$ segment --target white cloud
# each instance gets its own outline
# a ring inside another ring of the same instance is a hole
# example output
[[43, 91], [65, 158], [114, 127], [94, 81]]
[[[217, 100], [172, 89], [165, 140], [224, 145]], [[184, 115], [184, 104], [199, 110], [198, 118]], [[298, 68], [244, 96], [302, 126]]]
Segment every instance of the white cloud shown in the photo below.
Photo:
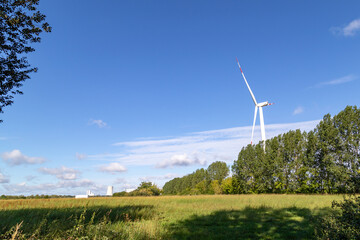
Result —
[[360, 31], [360, 19], [356, 19], [350, 22], [350, 23], [343, 27], [334, 27], [329, 30], [331, 30], [333, 34], [337, 34], [342, 35], [346, 37], [353, 36], [358, 32]]
[[162, 176], [152, 176], [140, 177], [139, 180], [142, 181], [147, 182], [151, 181], [150, 182], [166, 180], [172, 179], [179, 176], [176, 174], [169, 173], [167, 174], [166, 174]]
[[117, 185], [117, 189], [120, 189], [117, 191], [125, 191], [127, 189], [136, 189], [137, 187], [137, 185], [133, 183], [137, 181], [137, 179], [130, 179], [120, 178], [116, 178], [114, 182], [112, 183], [115, 185]]
[[99, 169], [100, 171], [104, 172], [108, 172], [113, 174], [121, 172], [126, 172], [127, 170], [124, 166], [119, 163], [113, 162], [115, 163], [109, 163], [111, 164], [101, 166]]
[[36, 176], [30, 175], [28, 176], [27, 176], [24, 178], [28, 181], [31, 181], [37, 178]]
[[49, 168], [43, 167], [38, 170], [42, 173], [52, 175], [59, 179], [64, 180], [74, 180], [78, 178], [79, 172], [80, 171], [70, 168], [68, 168], [64, 166], [63, 166], [59, 168]]
[[321, 87], [331, 85], [336, 85], [345, 83], [353, 81], [357, 79], [358, 78], [354, 75], [351, 74], [340, 78], [334, 79], [326, 82], [322, 82], [316, 85], [315, 87]]
[[[179, 166], [189, 164], [209, 164], [215, 161], [224, 161], [230, 164], [236, 159], [238, 154], [242, 147], [250, 143], [250, 139], [252, 126], [240, 127], [216, 130], [192, 133], [184, 136], [175, 137], [163, 139], [144, 140], [140, 141], [120, 142], [113, 144], [122, 148], [122, 151], [118, 153], [110, 153], [94, 155], [89, 155], [87, 159], [91, 160], [117, 162], [129, 166], [147, 166], [162, 167]], [[278, 124], [266, 125], [266, 134], [268, 138], [273, 137], [290, 130], [300, 129], [303, 131], [308, 131], [314, 129], [319, 120], [286, 124]], [[261, 139], [259, 126], [256, 126], [254, 135], [255, 143]]]
[[[4, 184], [3, 186], [8, 192], [8, 194], [55, 194], [74, 195], [79, 193], [78, 189], [83, 188], [85, 194], [85, 188], [92, 189], [101, 193], [104, 192], [103, 195], [106, 191], [106, 186], [102, 185], [97, 185], [92, 181], [88, 179], [83, 179], [79, 180], [60, 181], [56, 183], [47, 183], [35, 185], [30, 185], [26, 182], [19, 183], [15, 184]], [[61, 189], [63, 189], [63, 193], [59, 193]]]
[[199, 159], [196, 154], [191, 155], [193, 156], [188, 156], [185, 152], [184, 154], [179, 154], [171, 156], [171, 158], [160, 163], [156, 165], [159, 168], [164, 168], [176, 166], [186, 166], [198, 164], [203, 165], [207, 164], [205, 159]]
[[82, 180], [72, 181], [61, 181], [56, 184], [56, 187], [59, 188], [72, 188], [89, 187], [94, 186], [95, 184], [94, 182], [88, 179], [80, 179]]
[[32, 164], [37, 164], [42, 163], [46, 161], [44, 158], [38, 157], [30, 157], [25, 155], [20, 152], [21, 151], [16, 149], [10, 152], [6, 152], [1, 155], [2, 159], [6, 162], [11, 165]]
[[344, 36], [351, 36], [356, 35], [354, 34], [360, 30], [360, 19], [355, 19], [342, 29], [343, 31]]
[[87, 156], [86, 154], [76, 153], [76, 158], [79, 160], [85, 159]]
[[304, 112], [304, 108], [301, 106], [297, 107], [293, 112], [293, 115], [297, 115], [303, 113]]
[[113, 183], [116, 184], [121, 184], [128, 183], [128, 181], [124, 178], [116, 178]]
[[0, 172], [0, 183], [9, 183], [9, 178], [8, 178], [3, 174]]
[[107, 123], [102, 120], [98, 119], [100, 120], [95, 120], [91, 119], [89, 122], [90, 125], [96, 125], [100, 128], [106, 127], [107, 125]]

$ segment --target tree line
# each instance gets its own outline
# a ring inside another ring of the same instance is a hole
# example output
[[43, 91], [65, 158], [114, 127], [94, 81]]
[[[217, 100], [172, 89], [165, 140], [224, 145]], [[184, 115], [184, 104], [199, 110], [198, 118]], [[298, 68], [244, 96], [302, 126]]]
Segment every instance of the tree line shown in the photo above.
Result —
[[178, 194], [182, 195], [195, 194], [193, 195], [202, 194], [219, 194], [223, 192], [222, 188], [224, 184], [224, 180], [229, 173], [229, 167], [224, 162], [218, 161], [211, 164], [207, 169], [201, 168], [192, 173], [180, 178], [176, 178], [166, 183], [163, 187], [163, 194]]
[[130, 192], [123, 191], [121, 192], [117, 192], [113, 194], [113, 197], [135, 196], [159, 196], [161, 193], [161, 189], [158, 188], [157, 185], [156, 185], [151, 182], [141, 182], [137, 189], [134, 190]]
[[242, 148], [238, 156], [231, 167], [232, 173], [231, 177], [220, 179], [209, 178], [209, 169], [200, 169], [181, 178], [176, 178], [166, 183], [163, 188], [164, 194], [215, 194], [271, 193], [360, 193], [360, 187], [360, 110], [355, 106], [348, 106], [332, 118], [330, 114], [325, 115], [313, 131], [307, 132], [302, 132], [298, 130], [288, 132], [266, 140], [264, 150], [262, 141], [254, 145], [248, 145]]

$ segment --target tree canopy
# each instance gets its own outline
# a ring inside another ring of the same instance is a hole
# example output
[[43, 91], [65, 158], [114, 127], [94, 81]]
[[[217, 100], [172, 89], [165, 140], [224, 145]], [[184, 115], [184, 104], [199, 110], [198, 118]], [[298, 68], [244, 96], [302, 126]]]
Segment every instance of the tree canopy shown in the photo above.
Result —
[[225, 179], [229, 172], [229, 168], [227, 166], [225, 162], [216, 161], [208, 166], [207, 170], [202, 168], [197, 170], [191, 174], [189, 174], [181, 178], [176, 178], [164, 184], [163, 190], [164, 194], [218, 194], [222, 193], [221, 182]]
[[209, 165], [209, 166], [207, 169], [208, 176], [210, 180], [216, 180], [220, 182], [224, 179], [226, 178], [229, 173], [229, 169], [226, 164], [225, 162], [217, 161]]
[[31, 44], [41, 42], [40, 34], [43, 32], [51, 32], [51, 28], [45, 20], [46, 16], [36, 9], [40, 0], [0, 0], [0, 113], [3, 113], [3, 108], [13, 103], [14, 95], [23, 93], [19, 90], [24, 81], [30, 78], [29, 74], [37, 71], [37, 67], [31, 67], [27, 60], [26, 54], [36, 51]]
[[118, 192], [113, 194], [114, 197], [131, 196], [157, 196], [161, 194], [161, 190], [154, 184], [151, 182], [141, 182], [138, 188], [135, 190], [129, 193], [124, 191], [122, 192]]
[[325, 115], [315, 129], [307, 133], [299, 130], [284, 133], [266, 141], [266, 150], [262, 151], [260, 144], [246, 146], [240, 152], [238, 158], [232, 167], [233, 176], [239, 183], [241, 193], [349, 193], [360, 193], [360, 108], [348, 106], [342, 111], [332, 118], [330, 114]]

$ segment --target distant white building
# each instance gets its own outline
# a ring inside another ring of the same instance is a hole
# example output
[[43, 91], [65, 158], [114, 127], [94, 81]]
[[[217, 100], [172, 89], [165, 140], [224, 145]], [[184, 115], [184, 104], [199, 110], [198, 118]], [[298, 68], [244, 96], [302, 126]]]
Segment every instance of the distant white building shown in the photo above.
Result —
[[96, 195], [90, 190], [87, 190], [86, 193], [86, 195], [75, 195], [75, 198], [88, 198], [89, 196], [92, 197]]
[[113, 194], [113, 186], [108, 186], [106, 196], [112, 196]]
[[75, 198], [88, 198], [88, 195], [75, 195]]
[[95, 195], [91, 190], [87, 190], [87, 191], [86, 195], [91, 196], [95, 196]]

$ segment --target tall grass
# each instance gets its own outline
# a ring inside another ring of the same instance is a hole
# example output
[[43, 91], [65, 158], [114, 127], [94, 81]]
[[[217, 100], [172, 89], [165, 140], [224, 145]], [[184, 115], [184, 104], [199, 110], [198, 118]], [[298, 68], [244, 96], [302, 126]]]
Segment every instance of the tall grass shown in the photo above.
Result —
[[317, 218], [331, 211], [331, 201], [336, 200], [342, 200], [342, 195], [277, 195], [231, 195], [187, 196], [135, 197], [107, 198], [73, 199], [35, 199], [13, 200], [0, 200], [0, 235], [2, 239], [55, 239], [79, 239], [83, 238], [92, 239], [100, 239], [104, 237], [108, 239], [237, 239], [297, 239], [312, 238]]

